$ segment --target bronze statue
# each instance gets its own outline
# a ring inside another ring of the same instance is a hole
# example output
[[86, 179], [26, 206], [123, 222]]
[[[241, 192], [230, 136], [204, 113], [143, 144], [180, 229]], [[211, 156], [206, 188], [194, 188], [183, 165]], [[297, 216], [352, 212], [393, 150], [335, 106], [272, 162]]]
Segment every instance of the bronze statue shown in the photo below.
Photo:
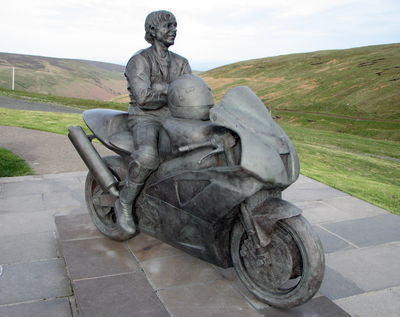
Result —
[[167, 93], [169, 84], [180, 76], [186, 74], [191, 74], [191, 69], [186, 59], [168, 50], [170, 46], [174, 44], [177, 30], [177, 23], [173, 13], [166, 11], [155, 11], [148, 15], [145, 22], [145, 38], [152, 46], [133, 55], [126, 66], [125, 75], [127, 79], [130, 99], [128, 126], [134, 136], [134, 146], [135, 150], [131, 156], [132, 160], [129, 164], [129, 169], [124, 188], [120, 192], [120, 196], [115, 205], [117, 221], [123, 229], [133, 234], [136, 230], [132, 215], [132, 205], [144, 182], [151, 172], [157, 169], [159, 162], [157, 144], [160, 120], [168, 116], [167, 99]]
[[[282, 191], [297, 180], [300, 168], [296, 151], [287, 135], [273, 119], [269, 110], [248, 87], [235, 87], [228, 91], [219, 103], [215, 105], [210, 90], [204, 80], [192, 74], [187, 60], [169, 51], [176, 34], [176, 20], [169, 11], [156, 11], [146, 18], [146, 38], [153, 46], [134, 55], [125, 69], [131, 100], [129, 112], [104, 109], [85, 110], [83, 118], [93, 135], [87, 136], [81, 127], [69, 127], [69, 137], [89, 169], [85, 185], [85, 197], [89, 213], [96, 227], [106, 236], [112, 239], [122, 241], [132, 238], [139, 232], [144, 232], [186, 252], [223, 268], [234, 266], [238, 276], [251, 293], [269, 305], [282, 308], [297, 306], [309, 300], [319, 289], [324, 273], [324, 254], [320, 240], [298, 207], [282, 199]], [[94, 137], [118, 155], [101, 157], [90, 142]]]

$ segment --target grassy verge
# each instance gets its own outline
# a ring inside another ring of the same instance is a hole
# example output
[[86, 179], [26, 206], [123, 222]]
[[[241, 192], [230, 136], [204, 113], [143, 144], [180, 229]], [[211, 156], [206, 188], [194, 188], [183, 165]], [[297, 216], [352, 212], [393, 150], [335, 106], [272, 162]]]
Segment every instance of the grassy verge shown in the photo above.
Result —
[[278, 121], [279, 125], [283, 122], [292, 125], [290, 126], [311, 128], [317, 130], [323, 130], [355, 135], [370, 139], [382, 140], [382, 145], [387, 141], [400, 141], [400, 120], [380, 120], [355, 118], [317, 113], [305, 113], [290, 111], [282, 111], [273, 109], [272, 112], [274, 116], [278, 117]]
[[[36, 111], [16, 110], [4, 108], [0, 108], [0, 125], [7, 126], [12, 126], [37, 130], [67, 135], [68, 131], [68, 126], [75, 125], [79, 125], [85, 128], [86, 126], [82, 118], [82, 114], [58, 113]], [[90, 131], [86, 128], [86, 132]]]
[[32, 170], [26, 162], [22, 159], [8, 150], [0, 147], [0, 177], [6, 177], [21, 176], [34, 174]]

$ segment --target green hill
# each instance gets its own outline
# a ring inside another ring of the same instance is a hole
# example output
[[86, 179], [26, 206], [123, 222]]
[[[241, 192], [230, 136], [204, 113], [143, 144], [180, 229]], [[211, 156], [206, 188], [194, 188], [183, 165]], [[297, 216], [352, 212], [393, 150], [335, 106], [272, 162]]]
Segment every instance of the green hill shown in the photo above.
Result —
[[0, 87], [10, 89], [12, 78], [12, 67], [15, 67], [15, 89], [18, 90], [62, 96], [102, 100], [108, 100], [124, 94], [126, 94], [126, 81], [123, 75], [124, 70], [124, 66], [114, 64], [82, 60], [64, 59], [36, 56], [4, 53], [0, 53]]
[[362, 118], [394, 120], [400, 119], [400, 44], [390, 44], [339, 50], [319, 51], [310, 53], [296, 54], [251, 60], [241, 62], [221, 67], [202, 73], [201, 76], [208, 82], [218, 101], [226, 91], [233, 86], [244, 85], [251, 87], [267, 106], [273, 110], [288, 111], [312, 112]]

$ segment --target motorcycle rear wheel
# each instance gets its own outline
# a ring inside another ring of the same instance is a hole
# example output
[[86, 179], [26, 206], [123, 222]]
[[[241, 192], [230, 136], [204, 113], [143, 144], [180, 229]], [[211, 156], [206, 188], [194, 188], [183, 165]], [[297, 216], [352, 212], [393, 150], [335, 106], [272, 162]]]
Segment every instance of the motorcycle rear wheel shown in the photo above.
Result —
[[85, 184], [85, 199], [89, 213], [93, 222], [99, 231], [106, 236], [114, 240], [120, 241], [124, 241], [131, 238], [136, 234], [128, 234], [123, 230], [120, 227], [117, 223], [114, 208], [113, 206], [115, 198], [112, 198], [111, 195], [103, 191], [101, 187], [94, 178], [92, 173], [89, 170]]
[[273, 232], [271, 242], [262, 252], [256, 253], [251, 250], [253, 243], [248, 237], [240, 220], [236, 223], [232, 231], [231, 240], [231, 256], [236, 271], [240, 279], [249, 291], [260, 300], [272, 306], [280, 308], [288, 308], [300, 305], [311, 299], [319, 289], [323, 278], [325, 264], [325, 260], [321, 242], [309, 223], [302, 215], [278, 221]]

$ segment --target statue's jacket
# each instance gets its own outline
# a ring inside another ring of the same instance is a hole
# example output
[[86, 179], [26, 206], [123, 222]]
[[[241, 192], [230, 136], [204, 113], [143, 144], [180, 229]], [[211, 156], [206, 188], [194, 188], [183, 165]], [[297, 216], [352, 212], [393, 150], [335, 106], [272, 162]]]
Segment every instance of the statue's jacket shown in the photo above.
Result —
[[191, 69], [187, 59], [175, 53], [168, 51], [166, 57], [162, 58], [158, 55], [153, 47], [148, 48], [140, 51], [133, 55], [128, 62], [125, 71], [125, 77], [127, 78], [130, 101], [129, 114], [136, 116], [150, 116], [155, 118], [164, 117], [168, 110], [166, 106], [167, 104], [167, 93], [166, 89], [167, 85], [182, 75], [191, 73]]

